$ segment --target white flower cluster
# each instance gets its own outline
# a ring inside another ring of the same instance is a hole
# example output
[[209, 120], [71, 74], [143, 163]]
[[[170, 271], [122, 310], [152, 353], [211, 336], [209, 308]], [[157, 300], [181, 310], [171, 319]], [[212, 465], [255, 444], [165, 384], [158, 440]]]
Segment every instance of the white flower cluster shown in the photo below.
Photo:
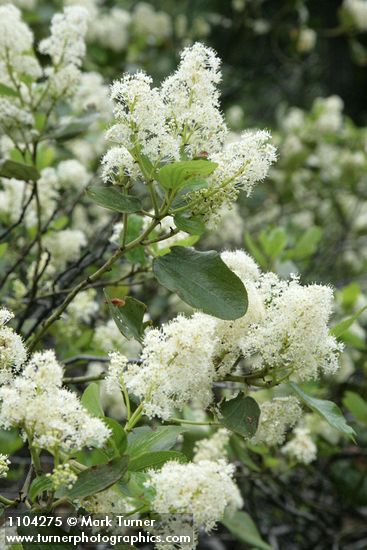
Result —
[[94, 333], [94, 344], [101, 350], [107, 352], [111, 352], [115, 350], [125, 353], [130, 357], [136, 357], [140, 351], [140, 344], [133, 340], [127, 341], [122, 335], [113, 319], [109, 319], [106, 324], [101, 324], [96, 327]]
[[146, 38], [149, 44], [154, 44], [170, 37], [172, 33], [172, 25], [170, 16], [166, 13], [162, 11], [156, 11], [152, 5], [146, 2], [138, 2], [133, 10], [131, 22], [135, 33]]
[[118, 123], [109, 130], [107, 136], [114, 141], [118, 142], [129, 151], [139, 150], [153, 161], [178, 158], [178, 151], [179, 145], [177, 139], [170, 135], [166, 120], [166, 107], [158, 89], [152, 87], [152, 78], [141, 71], [133, 75], [127, 74], [119, 81], [115, 81], [111, 88], [111, 98], [114, 103], [114, 115]]
[[364, 0], [344, 0], [343, 4], [343, 8], [348, 14], [352, 19], [355, 27], [361, 31], [367, 31], [367, 2]]
[[[141, 358], [142, 364], [128, 364], [124, 374], [124, 381], [128, 391], [144, 400], [144, 410], [149, 417], [157, 416], [167, 420], [171, 415], [176, 407], [180, 409], [194, 397], [203, 407], [207, 407], [212, 399], [212, 386], [215, 376], [213, 361], [215, 348], [215, 340], [213, 336], [215, 320], [198, 312], [189, 319], [183, 316], [179, 316], [174, 320], [166, 324], [160, 329], [153, 329], [148, 331], [145, 337]], [[125, 358], [120, 359], [125, 362]]]
[[12, 371], [18, 372], [25, 361], [27, 354], [21, 337], [11, 328], [5, 325], [13, 318], [13, 314], [5, 308], [1, 308], [0, 311], [0, 385], [8, 383], [12, 376]]
[[289, 371], [293, 373], [292, 378], [299, 380], [315, 379], [321, 371], [326, 374], [335, 374], [338, 368], [338, 357], [342, 347], [329, 332], [328, 323], [332, 309], [333, 293], [330, 287], [314, 284], [306, 286], [301, 286], [297, 278], [286, 282], [279, 280], [275, 274], [264, 274], [260, 280], [260, 290], [265, 301], [265, 313], [261, 323], [252, 325], [240, 344], [244, 357], [255, 357], [254, 366], [259, 369], [268, 368], [274, 371]]
[[51, 233], [45, 236], [44, 243], [45, 248], [51, 255], [51, 259], [50, 264], [51, 270], [62, 270], [69, 261], [75, 261], [79, 256], [80, 250], [87, 244], [86, 235], [80, 230], [67, 229]]
[[194, 462], [199, 462], [205, 460], [214, 461], [218, 461], [226, 457], [226, 447], [229, 443], [230, 433], [227, 429], [221, 428], [216, 431], [211, 437], [200, 440], [195, 444], [194, 451]]
[[107, 137], [118, 144], [102, 159], [104, 181], [115, 183], [123, 176], [135, 179], [139, 174], [135, 163], [143, 153], [154, 164], [189, 158], [206, 157], [220, 165], [209, 180], [209, 188], [195, 194], [196, 202], [202, 197], [201, 205], [205, 212], [218, 211], [222, 205], [235, 201], [240, 188], [249, 194], [254, 184], [264, 178], [276, 157], [275, 148], [269, 143], [270, 135], [266, 131], [244, 132], [238, 141], [225, 144], [228, 131], [219, 104], [218, 84], [221, 80], [220, 60], [214, 51], [199, 42], [183, 50], [177, 71], [165, 79], [159, 88], [152, 87], [152, 79], [144, 73], [125, 74], [121, 80], [114, 83], [111, 89], [111, 98], [114, 103], [114, 113], [117, 123], [108, 130]]
[[76, 85], [79, 81], [80, 75], [79, 69], [82, 63], [86, 51], [85, 42], [85, 38], [87, 31], [88, 15], [88, 11], [81, 7], [77, 6], [71, 6], [65, 8], [64, 12], [53, 15], [51, 26], [51, 33], [49, 37], [41, 41], [39, 45], [39, 51], [43, 54], [49, 55], [52, 61], [52, 66], [48, 69], [47, 73], [49, 77], [52, 91], [58, 97], [62, 95], [70, 95], [74, 90]]
[[[212, 383], [221, 380], [232, 371], [237, 358], [242, 357], [246, 359], [246, 371], [263, 376], [269, 374], [280, 383], [283, 378], [291, 377], [297, 380], [315, 379], [321, 373], [334, 374], [338, 367], [338, 356], [342, 347], [329, 333], [328, 322], [332, 306], [332, 292], [330, 288], [318, 285], [302, 286], [297, 279], [281, 280], [273, 273], [262, 274], [256, 264], [244, 251], [222, 252], [222, 259], [246, 285], [250, 305], [245, 316], [233, 321], [224, 321], [199, 312], [188, 318], [180, 315], [159, 329], [148, 330], [145, 335], [141, 357], [141, 364], [124, 364], [122, 370], [126, 387], [143, 401], [145, 413], [150, 417], [157, 416], [168, 420], [176, 408], [182, 410], [185, 404], [194, 401], [205, 408], [212, 402]], [[279, 410], [292, 409], [291, 417], [297, 418], [294, 400], [274, 401]]]
[[67, 320], [71, 323], [72, 327], [68, 327], [75, 333], [76, 328], [80, 330], [79, 325], [80, 322], [89, 324], [99, 310], [99, 306], [96, 300], [96, 290], [92, 288], [78, 294], [68, 307], [66, 311]]
[[275, 398], [260, 405], [260, 412], [259, 427], [255, 435], [250, 441], [255, 444], [263, 443], [269, 446], [274, 446], [284, 443], [287, 429], [292, 428], [300, 418], [303, 413], [298, 400], [292, 396]]
[[0, 455], [0, 478], [2, 478], [6, 477], [9, 470], [9, 468], [10, 460], [9, 460], [7, 455], [1, 454]]
[[300, 29], [297, 39], [297, 50], [301, 53], [307, 53], [314, 49], [316, 42], [317, 38], [317, 34], [314, 29], [309, 28], [305, 27]]
[[201, 460], [195, 463], [181, 464], [174, 461], [166, 462], [160, 471], [149, 471], [149, 479], [146, 486], [154, 489], [155, 493], [152, 503], [152, 507], [155, 512], [161, 514], [177, 514], [192, 515], [195, 528], [202, 526], [208, 531], [214, 528], [217, 522], [221, 520], [226, 509], [235, 510], [242, 507], [243, 502], [238, 488], [233, 480], [234, 467], [223, 460], [216, 461], [206, 460]]
[[57, 490], [62, 487], [67, 487], [65, 488], [71, 489], [76, 481], [77, 479], [77, 475], [72, 469], [69, 463], [59, 464], [53, 471], [51, 475], [49, 472], [46, 476], [51, 478], [53, 489]]
[[85, 9], [78, 7], [66, 7], [63, 13], [59, 13], [54, 16], [51, 23], [51, 35], [39, 43], [39, 49], [41, 53], [46, 54], [50, 56], [55, 66], [72, 64], [79, 67], [85, 54], [85, 45], [84, 38], [87, 28], [88, 13]]
[[18, 8], [10, 4], [0, 6], [0, 81], [6, 84], [11, 84], [11, 78], [15, 76], [13, 73], [26, 74], [33, 76], [40, 76], [40, 68], [35, 58], [30, 54], [33, 47], [33, 35], [30, 29], [21, 19], [21, 13]]
[[311, 437], [309, 429], [303, 426], [297, 426], [294, 430], [292, 439], [282, 447], [282, 452], [290, 458], [295, 459], [298, 463], [309, 464], [315, 460], [317, 455], [317, 447]]
[[92, 417], [82, 406], [76, 394], [62, 388], [63, 369], [57, 361], [54, 352], [50, 350], [43, 352], [35, 353], [19, 376], [14, 377], [9, 384], [0, 388], [0, 426], [5, 429], [13, 427], [18, 427], [23, 430], [24, 434], [31, 439], [33, 445], [54, 452], [57, 448], [66, 453], [74, 452], [85, 447], [102, 447], [110, 434], [109, 430], [100, 419]]

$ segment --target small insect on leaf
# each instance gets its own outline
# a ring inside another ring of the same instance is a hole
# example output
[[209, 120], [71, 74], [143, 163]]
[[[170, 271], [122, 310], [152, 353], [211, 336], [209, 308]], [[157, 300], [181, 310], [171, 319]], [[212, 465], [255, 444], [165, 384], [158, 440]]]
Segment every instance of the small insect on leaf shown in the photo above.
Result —
[[[118, 307], [123, 307], [125, 305], [125, 301], [123, 299], [115, 298], [111, 298], [110, 302], [115, 306]], [[109, 302], [105, 300], [104, 303], [106, 304]]]
[[207, 151], [202, 151], [198, 153], [194, 158], [194, 159], [207, 158], [208, 158], [208, 154], [209, 155]]

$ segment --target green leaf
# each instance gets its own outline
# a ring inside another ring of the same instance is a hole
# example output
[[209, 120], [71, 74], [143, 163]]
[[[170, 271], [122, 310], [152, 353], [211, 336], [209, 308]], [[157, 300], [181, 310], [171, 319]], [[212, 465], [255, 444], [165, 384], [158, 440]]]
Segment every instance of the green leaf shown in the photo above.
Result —
[[249, 453], [247, 446], [247, 442], [241, 437], [236, 434], [233, 434], [230, 441], [231, 446], [236, 457], [246, 466], [251, 470], [259, 473], [261, 470], [257, 465], [252, 459]]
[[103, 421], [111, 430], [112, 434], [108, 441], [115, 450], [118, 455], [122, 455], [126, 451], [127, 445], [127, 435], [122, 426], [114, 419], [108, 417], [104, 417]]
[[364, 306], [352, 316], [348, 318], [343, 320], [336, 325], [331, 328], [329, 333], [337, 338], [338, 338], [345, 332], [349, 329], [358, 318], [367, 308], [367, 306]]
[[147, 452], [130, 459], [129, 466], [129, 470], [136, 471], [141, 471], [150, 468], [158, 469], [166, 462], [171, 460], [175, 460], [181, 462], [187, 462], [187, 457], [183, 453], [176, 451], [156, 451], [154, 452]]
[[268, 264], [267, 260], [260, 249], [257, 245], [254, 240], [251, 236], [249, 232], [245, 232], [244, 237], [244, 242], [247, 249], [254, 258], [261, 268], [266, 269]]
[[68, 120], [61, 124], [57, 129], [51, 130], [47, 137], [49, 138], [53, 138], [60, 141], [68, 140], [74, 138], [87, 131], [90, 125], [94, 122], [99, 118], [99, 113], [92, 112], [78, 118], [73, 118]]
[[352, 413], [357, 420], [366, 425], [367, 425], [367, 402], [361, 396], [354, 392], [350, 391], [346, 391], [344, 395], [343, 401], [343, 405]]
[[0, 177], [9, 178], [14, 178], [20, 180], [27, 181], [29, 180], [36, 181], [39, 179], [40, 175], [37, 169], [33, 166], [12, 160], [7, 159], [0, 162]]
[[248, 304], [246, 289], [241, 281], [227, 266], [216, 251], [200, 252], [190, 248], [174, 247], [170, 253], [153, 260], [153, 271], [160, 284], [179, 295], [181, 299], [194, 308], [199, 309], [208, 314], [223, 319], [230, 320], [240, 318], [246, 313]]
[[8, 243], [5, 242], [5, 243], [0, 244], [0, 258], [2, 258], [6, 252], [8, 247]]
[[253, 398], [240, 393], [236, 398], [223, 402], [220, 407], [220, 411], [222, 415], [221, 423], [230, 430], [245, 437], [252, 437], [256, 432], [259, 423], [260, 409], [258, 404]]
[[122, 334], [129, 339], [134, 338], [141, 342], [144, 332], [144, 327], [143, 320], [146, 309], [146, 305], [138, 300], [128, 296], [124, 298], [125, 304], [119, 307], [112, 304], [111, 299], [105, 290], [104, 292], [110, 312], [117, 326]]
[[289, 250], [284, 256], [285, 259], [301, 260], [310, 256], [314, 254], [317, 250], [318, 243], [321, 239], [322, 235], [322, 229], [316, 226], [308, 228], [298, 241], [293, 249]]
[[4, 84], [0, 83], [0, 96], [6, 96], [19, 97], [19, 93], [15, 90], [13, 88], [9, 87]]
[[188, 429], [180, 426], [160, 426], [154, 429], [147, 426], [134, 428], [128, 437], [128, 454], [134, 457], [149, 452], [168, 450], [172, 448], [175, 444], [179, 435]]
[[265, 254], [272, 260], [276, 259], [283, 251], [287, 244], [287, 236], [284, 228], [280, 227], [274, 229], [268, 234], [264, 232], [260, 234], [259, 239], [263, 247]]
[[140, 168], [144, 176], [144, 177], [147, 181], [151, 181], [154, 175], [154, 167], [150, 160], [147, 156], [140, 153], [136, 153], [136, 157], [137, 157]]
[[174, 221], [177, 228], [193, 235], [201, 235], [205, 230], [205, 225], [201, 217], [197, 216], [193, 216], [189, 217], [183, 213], [179, 213], [174, 216]]
[[263, 540], [255, 524], [250, 516], [245, 512], [241, 511], [237, 511], [233, 513], [226, 513], [223, 520], [221, 522], [238, 540], [248, 545], [253, 549], [262, 550], [271, 550], [272, 547]]
[[197, 180], [198, 177], [207, 177], [217, 168], [217, 164], [208, 160], [200, 159], [201, 160], [181, 161], [166, 165], [159, 170], [157, 175], [157, 179], [164, 189], [173, 189], [177, 190], [181, 188], [190, 186], [190, 180]]
[[315, 398], [305, 393], [295, 382], [289, 382], [289, 384], [292, 389], [305, 405], [306, 405], [312, 410], [324, 418], [330, 425], [348, 436], [352, 439], [354, 438], [355, 432], [347, 423], [340, 409], [334, 402]]
[[37, 496], [43, 492], [48, 490], [52, 488], [52, 480], [50, 476], [42, 475], [40, 476], [35, 478], [32, 483], [30, 487], [28, 495], [31, 500], [34, 501]]
[[76, 499], [83, 499], [91, 495], [93, 495], [106, 489], [121, 479], [127, 470], [129, 459], [126, 455], [115, 459], [105, 464], [94, 466], [83, 471], [79, 475], [77, 480], [71, 489], [64, 490], [60, 496], [65, 496], [71, 500]]
[[[144, 222], [143, 217], [135, 214], [130, 214], [128, 219], [127, 226], [126, 244], [136, 239], [140, 234], [143, 228]], [[133, 249], [129, 251], [125, 254], [126, 258], [132, 263], [143, 265], [146, 263], [146, 259], [144, 246], [138, 246]]]
[[133, 196], [125, 195], [115, 187], [91, 186], [86, 192], [88, 197], [100, 206], [115, 211], [125, 213], [132, 213], [141, 210], [142, 205], [139, 199]]
[[10, 429], [8, 430], [0, 430], [0, 446], [1, 452], [5, 454], [10, 455], [20, 449], [24, 446], [24, 440], [20, 437], [18, 429]]
[[100, 401], [99, 387], [97, 383], [93, 382], [88, 385], [83, 394], [81, 398], [81, 402], [84, 407], [92, 416], [99, 417], [104, 417], [104, 413]]

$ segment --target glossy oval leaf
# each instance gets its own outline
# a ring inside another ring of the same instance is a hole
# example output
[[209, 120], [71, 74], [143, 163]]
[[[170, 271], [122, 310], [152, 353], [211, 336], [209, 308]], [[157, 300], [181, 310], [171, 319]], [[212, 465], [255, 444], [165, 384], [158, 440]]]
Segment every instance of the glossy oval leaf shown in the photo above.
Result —
[[332, 401], [315, 398], [309, 395], [305, 392], [294, 382], [290, 382], [289, 384], [292, 389], [305, 405], [325, 419], [330, 425], [354, 440], [355, 432], [352, 427], [348, 425], [339, 407]]
[[227, 320], [232, 320], [241, 317], [246, 313], [248, 304], [246, 289], [241, 281], [227, 266], [216, 251], [200, 252], [191, 248], [173, 247], [171, 252], [153, 261], [153, 271], [160, 284], [179, 295], [181, 299], [194, 308], [219, 318]]
[[100, 398], [99, 387], [97, 383], [93, 382], [88, 385], [83, 394], [81, 398], [81, 402], [84, 407], [92, 416], [99, 417], [104, 417], [104, 413], [100, 402]]
[[129, 296], [124, 298], [124, 304], [120, 306], [117, 306], [112, 303], [110, 298], [106, 291], [104, 292], [110, 312], [117, 326], [122, 334], [129, 339], [134, 338], [141, 342], [144, 332], [144, 325], [143, 320], [145, 312], [147, 308], [145, 304]]
[[156, 451], [154, 452], [147, 452], [130, 459], [129, 466], [129, 470], [134, 471], [142, 471], [151, 468], [157, 469], [164, 465], [164, 463], [173, 460], [185, 463], [187, 461], [187, 457], [183, 453], [176, 451]]
[[133, 213], [142, 209], [142, 205], [139, 199], [133, 196], [125, 195], [115, 187], [91, 186], [86, 192], [88, 197], [101, 207], [118, 212], [125, 213]]
[[29, 498], [33, 501], [34, 501], [37, 496], [43, 492], [48, 490], [52, 488], [52, 480], [50, 476], [42, 475], [38, 477], [37, 477], [33, 480], [28, 493]]
[[220, 411], [222, 415], [220, 422], [227, 428], [232, 431], [245, 437], [252, 437], [256, 432], [258, 426], [260, 414], [260, 409], [258, 404], [252, 397], [248, 396], [246, 397], [243, 393], [239, 393], [236, 398], [223, 402], [220, 407]]
[[71, 500], [78, 498], [79, 500], [95, 494], [108, 488], [121, 479], [127, 470], [129, 460], [127, 456], [123, 456], [112, 460], [106, 464], [91, 467], [85, 470], [80, 473], [77, 480], [71, 489], [64, 491], [61, 496], [65, 496]]
[[199, 178], [204, 178], [210, 175], [217, 168], [218, 164], [208, 160], [200, 159], [199, 160], [181, 161], [166, 165], [160, 169], [157, 175], [157, 179], [164, 189], [173, 189], [177, 190], [184, 187], [190, 187], [190, 180], [196, 180]]
[[149, 452], [168, 450], [172, 448], [175, 444], [179, 435], [188, 429], [180, 426], [160, 426], [154, 429], [147, 426], [141, 426], [143, 427], [134, 428], [128, 437], [128, 454], [133, 457]]
[[176, 227], [182, 231], [186, 232], [193, 235], [201, 235], [205, 230], [205, 224], [200, 216], [192, 216], [190, 217], [182, 213], [174, 215], [174, 220]]

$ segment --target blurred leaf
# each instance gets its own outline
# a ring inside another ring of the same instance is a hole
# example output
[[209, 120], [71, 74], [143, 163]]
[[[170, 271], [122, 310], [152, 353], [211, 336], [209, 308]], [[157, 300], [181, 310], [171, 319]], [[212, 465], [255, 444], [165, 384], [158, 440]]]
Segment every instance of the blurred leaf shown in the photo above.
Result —
[[5, 243], [0, 244], [0, 258], [2, 258], [6, 252], [8, 247], [8, 243], [4, 242]]
[[344, 308], [348, 308], [353, 306], [358, 298], [361, 292], [361, 288], [359, 284], [355, 282], [353, 282], [346, 286], [340, 291], [342, 296], [342, 304]]
[[344, 395], [343, 401], [343, 405], [354, 415], [357, 420], [366, 425], [367, 425], [367, 402], [361, 396], [354, 392], [350, 391], [346, 391]]
[[20, 449], [24, 446], [24, 442], [22, 438], [21, 438], [17, 429], [11, 429], [7, 430], [0, 430], [0, 446], [1, 452], [5, 454], [10, 455]]
[[265, 254], [272, 260], [276, 259], [283, 251], [287, 244], [287, 235], [283, 227], [273, 229], [270, 233], [261, 232], [259, 239], [263, 247]]
[[109, 295], [104, 291], [110, 312], [117, 326], [122, 334], [129, 339], [134, 338], [141, 342], [144, 332], [144, 327], [143, 320], [146, 309], [146, 305], [138, 300], [128, 296], [124, 298], [124, 305], [118, 307], [113, 304]]
[[230, 441], [234, 453], [239, 460], [246, 466], [251, 470], [256, 472], [260, 472], [261, 470], [255, 462], [251, 458], [247, 448], [246, 449], [246, 444], [244, 440], [236, 434], [233, 434]]
[[263, 540], [255, 524], [247, 512], [239, 511], [233, 512], [235, 513], [226, 512], [222, 521], [221, 522], [238, 540], [246, 544], [251, 548], [254, 548], [260, 550], [271, 550], [272, 547]]
[[84, 407], [92, 416], [99, 417], [104, 417], [104, 413], [100, 401], [99, 387], [97, 383], [93, 382], [88, 385], [83, 394], [81, 398], [81, 402]]
[[68, 140], [76, 137], [86, 132], [91, 124], [95, 122], [99, 117], [99, 113], [92, 112], [78, 118], [74, 118], [64, 122], [59, 127], [52, 130], [44, 137], [55, 139], [61, 141]]
[[261, 268], [265, 269], [267, 266], [267, 260], [252, 238], [250, 234], [251, 233], [245, 232], [244, 237], [244, 242], [247, 249], [254, 258]]
[[86, 192], [88, 197], [101, 207], [118, 212], [125, 213], [132, 213], [141, 210], [142, 205], [139, 199], [133, 196], [125, 195], [115, 187], [91, 186], [93, 187], [88, 188]]
[[338, 338], [345, 332], [350, 328], [357, 319], [367, 308], [367, 306], [364, 306], [352, 316], [340, 322], [336, 325], [331, 328], [329, 333], [337, 338]]
[[322, 235], [322, 229], [316, 226], [308, 228], [293, 248], [285, 253], [284, 258], [287, 259], [300, 260], [308, 257], [313, 255], [317, 250], [318, 243], [320, 242]]
[[0, 83], [0, 96], [4, 96], [19, 97], [19, 93], [15, 90], [13, 88], [9, 87], [2, 83]]
[[0, 162], [0, 177], [9, 178], [13, 178], [24, 181], [33, 180], [31, 181], [36, 181], [39, 179], [40, 175], [37, 169], [33, 166], [12, 160], [7, 159]]
[[227, 266], [221, 258], [218, 252], [213, 251], [203, 252], [175, 246], [170, 253], [153, 260], [153, 271], [160, 284], [179, 295], [181, 299], [193, 307], [218, 318], [230, 320], [242, 317], [246, 312], [248, 303], [246, 290], [242, 282]]
[[318, 399], [311, 396], [304, 392], [298, 385], [293, 382], [289, 382], [289, 384], [292, 389], [305, 405], [325, 419], [330, 425], [354, 440], [355, 432], [353, 428], [348, 425], [340, 409], [335, 403], [331, 401]]
[[220, 411], [222, 415], [220, 422], [228, 429], [245, 437], [252, 437], [256, 432], [258, 426], [260, 414], [260, 408], [256, 401], [252, 397], [239, 393], [236, 398], [223, 402], [220, 406]]

